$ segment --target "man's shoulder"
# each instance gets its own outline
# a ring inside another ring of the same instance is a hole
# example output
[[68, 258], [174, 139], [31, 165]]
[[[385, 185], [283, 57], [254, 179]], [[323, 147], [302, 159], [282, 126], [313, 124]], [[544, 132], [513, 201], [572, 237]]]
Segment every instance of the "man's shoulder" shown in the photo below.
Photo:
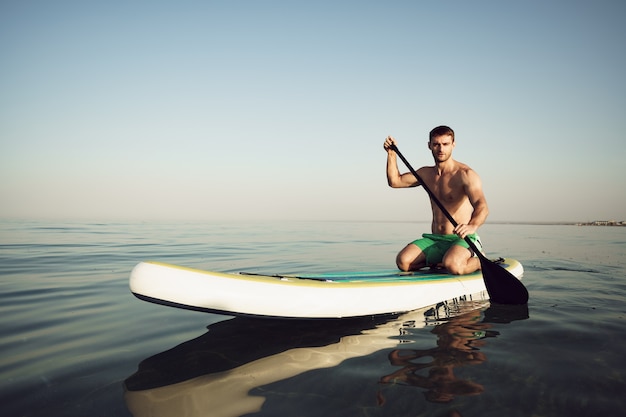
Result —
[[434, 170], [435, 166], [423, 166], [419, 168], [418, 168], [416, 172], [421, 175], [422, 175], [426, 173], [434, 172]]
[[457, 161], [457, 167], [455, 177], [462, 183], [466, 185], [480, 183], [480, 177], [471, 167], [466, 164]]
[[457, 164], [457, 171], [463, 174], [476, 174], [476, 172], [468, 165], [464, 163], [457, 161], [454, 162]]
[[466, 171], [468, 170], [472, 170], [470, 166], [462, 162], [458, 161], [454, 160], [456, 161], [454, 161], [457, 167], [457, 169]]

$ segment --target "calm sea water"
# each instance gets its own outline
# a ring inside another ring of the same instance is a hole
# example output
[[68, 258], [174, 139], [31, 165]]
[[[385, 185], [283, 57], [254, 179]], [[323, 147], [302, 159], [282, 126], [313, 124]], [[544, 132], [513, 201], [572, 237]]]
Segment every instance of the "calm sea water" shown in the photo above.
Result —
[[139, 301], [128, 290], [128, 274], [138, 261], [150, 259], [213, 270], [287, 273], [390, 269], [397, 250], [427, 228], [427, 224], [334, 222], [162, 224], [150, 223], [125, 224], [59, 223], [0, 221], [0, 416], [501, 416], [583, 416], [622, 415], [626, 407], [626, 360], [622, 350], [626, 343], [626, 228], [541, 225], [486, 225], [480, 230], [489, 256], [517, 257], [525, 266], [524, 282], [531, 295], [527, 308], [498, 308], [485, 301], [458, 300], [395, 317], [329, 321], [290, 321], [237, 318], [174, 309]]

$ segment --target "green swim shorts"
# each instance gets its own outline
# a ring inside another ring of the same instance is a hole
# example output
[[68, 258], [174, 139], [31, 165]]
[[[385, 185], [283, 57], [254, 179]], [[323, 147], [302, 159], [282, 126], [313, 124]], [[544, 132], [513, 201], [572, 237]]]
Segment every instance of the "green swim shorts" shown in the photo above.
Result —
[[[434, 265], [441, 262], [446, 252], [454, 245], [458, 245], [469, 249], [473, 256], [476, 256], [471, 249], [466, 241], [455, 234], [440, 235], [438, 234], [423, 234], [421, 239], [416, 240], [412, 243], [419, 247], [426, 256], [426, 263], [429, 265]], [[477, 234], [472, 234], [468, 236], [478, 249], [482, 251], [482, 245]]]

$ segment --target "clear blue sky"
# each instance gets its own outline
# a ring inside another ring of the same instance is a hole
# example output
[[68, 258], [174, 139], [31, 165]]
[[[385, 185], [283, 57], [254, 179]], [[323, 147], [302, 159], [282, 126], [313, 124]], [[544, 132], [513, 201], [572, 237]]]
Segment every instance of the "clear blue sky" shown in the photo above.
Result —
[[248, 219], [429, 220], [429, 206], [423, 189], [392, 190], [385, 184], [383, 139], [389, 134], [395, 136], [404, 155], [417, 167], [433, 163], [426, 145], [428, 130], [439, 124], [451, 125], [458, 135], [454, 157], [474, 168], [482, 177], [493, 221], [626, 220], [626, 24], [626, 1], [576, 1], [299, 1], [10, 1], [0, 2], [0, 218], [192, 220]]

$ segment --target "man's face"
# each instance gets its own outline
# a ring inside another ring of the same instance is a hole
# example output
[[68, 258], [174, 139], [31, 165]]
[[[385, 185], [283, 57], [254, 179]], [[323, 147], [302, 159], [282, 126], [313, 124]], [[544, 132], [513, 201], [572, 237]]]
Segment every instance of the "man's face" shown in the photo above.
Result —
[[429, 149], [430, 149], [435, 160], [435, 162], [445, 162], [451, 157], [453, 148], [455, 147], [455, 143], [453, 140], [452, 135], [441, 135], [433, 138], [428, 144]]

